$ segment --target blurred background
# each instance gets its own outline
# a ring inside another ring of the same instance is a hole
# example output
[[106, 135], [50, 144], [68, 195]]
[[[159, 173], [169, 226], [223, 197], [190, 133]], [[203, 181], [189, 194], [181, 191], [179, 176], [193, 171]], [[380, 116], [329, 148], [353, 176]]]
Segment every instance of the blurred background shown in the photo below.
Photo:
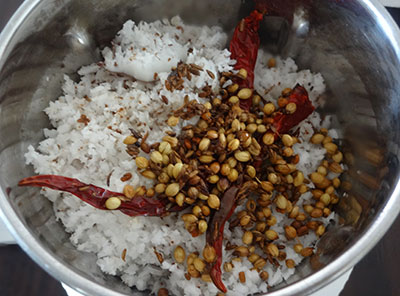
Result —
[[[380, 242], [354, 269], [340, 296], [353, 296], [357, 295], [370, 296], [400, 296], [400, 281], [398, 277], [400, 273], [400, 221], [399, 217], [392, 227]], [[65, 296], [67, 295], [61, 286], [61, 284], [45, 272], [34, 262], [16, 245], [0, 244], [0, 296]], [[0, 32], [23, 0], [0, 0]], [[398, 24], [400, 25], [400, 8], [393, 7], [400, 7], [400, 0], [382, 0], [382, 3], [387, 6], [389, 11]], [[3, 235], [0, 228], [0, 241], [5, 240], [6, 234]]]

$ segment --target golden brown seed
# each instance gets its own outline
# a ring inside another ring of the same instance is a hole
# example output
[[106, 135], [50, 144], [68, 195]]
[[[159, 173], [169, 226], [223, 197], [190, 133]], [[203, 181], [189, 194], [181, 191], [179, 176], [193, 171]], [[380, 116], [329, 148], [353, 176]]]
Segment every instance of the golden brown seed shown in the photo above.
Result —
[[[170, 177], [166, 172], [162, 172], [158, 177], [158, 181], [161, 183], [168, 183], [170, 181]], [[172, 171], [171, 174], [172, 176]]]
[[239, 139], [235, 139], [231, 140], [228, 144], [228, 150], [230, 151], [234, 151], [238, 149], [240, 145], [240, 143]]
[[165, 190], [165, 194], [170, 197], [173, 197], [178, 194], [178, 193], [180, 189], [180, 188], [178, 183], [172, 183], [168, 185]]
[[265, 104], [263, 108], [263, 112], [267, 115], [271, 115], [275, 110], [275, 107], [273, 103], [268, 103], [266, 104]]
[[248, 258], [249, 262], [253, 263], [257, 261], [260, 257], [258, 254], [254, 253], [253, 253], [251, 254], [250, 254]]
[[219, 136], [217, 131], [213, 130], [208, 130], [206, 136], [210, 139], [218, 139]]
[[283, 151], [283, 155], [286, 157], [291, 157], [294, 153], [293, 149], [289, 147], [286, 147]]
[[251, 154], [247, 151], [236, 151], [234, 155], [235, 159], [236, 159], [241, 162], [249, 162], [247, 161], [251, 160]]
[[252, 134], [257, 131], [257, 126], [258, 128], [257, 124], [253, 123], [250, 123], [252, 124], [248, 124], [246, 127], [246, 130], [251, 134]]
[[276, 59], [274, 58], [270, 58], [267, 63], [268, 68], [272, 68], [276, 67]]
[[171, 144], [167, 142], [163, 141], [160, 144], [158, 149], [160, 153], [167, 155], [169, 155], [172, 151]]
[[185, 198], [184, 194], [182, 193], [178, 193], [175, 198], [176, 203], [180, 206], [184, 206], [183, 205]]
[[248, 215], [244, 215], [244, 216], [240, 218], [240, 225], [242, 226], [246, 226], [250, 223], [251, 219], [252, 218]]
[[286, 262], [285, 261], [287, 267], [290, 268], [290, 269], [295, 267], [295, 263], [293, 259], [287, 259]]
[[111, 197], [107, 199], [105, 203], [106, 208], [110, 210], [115, 210], [119, 208], [121, 204], [121, 200], [117, 197]]
[[149, 165], [149, 163], [147, 159], [143, 157], [140, 156], [135, 159], [136, 165], [139, 169], [146, 169]]
[[288, 134], [284, 134], [282, 137], [282, 143], [287, 147], [291, 147], [294, 143], [294, 142], [293, 138], [289, 135]]
[[248, 74], [246, 69], [242, 68], [241, 68], [238, 73], [237, 76], [243, 79], [246, 79], [247, 78], [247, 74]]
[[233, 266], [232, 263], [228, 262], [225, 262], [223, 266], [225, 272], [231, 272], [233, 270]]
[[326, 176], [328, 172], [327, 173], [327, 169], [323, 166], [319, 166], [317, 169], [317, 172], [324, 176]]
[[269, 173], [268, 176], [268, 181], [272, 183], [273, 184], [277, 184], [279, 180], [279, 177], [274, 173]]
[[215, 261], [216, 257], [216, 250], [211, 246], [207, 244], [203, 250], [203, 256], [206, 262], [211, 263]]
[[332, 158], [335, 162], [339, 163], [343, 160], [343, 156], [342, 152], [339, 151], [333, 155]]
[[172, 147], [176, 147], [178, 144], [178, 139], [176, 137], [172, 137], [167, 135], [168, 136], [164, 136], [162, 139], [163, 141], [168, 142], [171, 146]]
[[322, 236], [325, 232], [325, 226], [321, 224], [322, 225], [319, 225], [316, 231], [316, 233], [318, 236]]
[[192, 213], [197, 217], [199, 217], [201, 215], [202, 211], [200, 206], [198, 205], [194, 206], [192, 209]]
[[267, 130], [266, 126], [262, 124], [259, 124], [257, 127], [257, 132], [261, 134], [265, 133]]
[[301, 244], [295, 244], [293, 248], [296, 253], [300, 254], [303, 249], [303, 245]]
[[214, 157], [213, 157], [209, 155], [201, 155], [199, 158], [200, 162], [205, 163], [212, 163], [214, 161]]
[[230, 93], [234, 93], [239, 89], [239, 85], [237, 84], [233, 84], [228, 87], [228, 92]]
[[200, 141], [199, 145], [199, 149], [200, 151], [204, 151], [208, 150], [209, 147], [211, 142], [209, 138], [204, 138]]
[[304, 180], [304, 176], [302, 172], [300, 171], [298, 171], [294, 179], [293, 184], [293, 185], [297, 187], [301, 185], [302, 183], [303, 185]]
[[211, 211], [210, 212], [210, 208], [207, 206], [203, 205], [202, 207], [201, 205], [201, 209], [204, 216], [209, 216]]
[[173, 168], [172, 171], [172, 176], [176, 179], [177, 179], [182, 170], [183, 166], [183, 164], [181, 163], [176, 163]]
[[332, 183], [334, 187], [334, 188], [338, 188], [340, 186], [341, 182], [339, 178], [334, 178], [332, 181]]
[[326, 149], [327, 153], [331, 155], [335, 154], [338, 148], [337, 145], [331, 142], [324, 144], [324, 148]]
[[227, 161], [227, 163], [230, 167], [231, 168], [235, 168], [236, 164], [237, 166], [237, 161], [234, 157], [230, 157]]
[[259, 105], [261, 101], [261, 97], [258, 95], [254, 95], [252, 99], [253, 101], [253, 105], [257, 106]]
[[198, 189], [195, 187], [191, 187], [187, 190], [189, 191], [187, 192], [190, 198], [196, 199], [198, 197], [199, 193]]
[[285, 234], [287, 239], [289, 240], [293, 239], [297, 236], [297, 232], [295, 228], [291, 226], [285, 226]]
[[221, 167], [219, 163], [217, 162], [213, 162], [210, 166], [210, 170], [215, 174], [217, 174], [220, 170]]
[[239, 97], [237, 96], [232, 96], [229, 98], [229, 102], [232, 104], [235, 104], [239, 102]]
[[252, 96], [253, 92], [251, 89], [247, 88], [244, 88], [240, 90], [237, 95], [240, 99], [246, 100], [250, 98]]
[[157, 164], [161, 164], [163, 162], [163, 158], [162, 154], [158, 151], [153, 151], [150, 156], [150, 158], [153, 162]]
[[321, 144], [323, 141], [325, 137], [324, 135], [317, 133], [315, 134], [311, 137], [310, 142], [314, 144]]
[[243, 272], [239, 272], [239, 279], [241, 283], [245, 283], [246, 281], [245, 273], [242, 271]]
[[132, 145], [136, 143], [137, 141], [138, 140], [134, 137], [132, 136], [128, 136], [124, 139], [123, 143], [126, 145]]
[[183, 214], [181, 217], [184, 222], [190, 223], [194, 223], [198, 221], [198, 219], [195, 215], [191, 214]]
[[198, 198], [202, 200], [208, 200], [209, 198], [210, 197], [199, 192], [198, 194]]
[[174, 257], [176, 262], [179, 263], [183, 263], [185, 261], [185, 257], [186, 257], [184, 249], [180, 246], [177, 246], [174, 251]]
[[321, 174], [317, 172], [313, 172], [312, 174], [311, 172], [310, 178], [313, 183], [317, 185], [323, 183], [325, 179], [325, 177]]
[[198, 124], [197, 124], [199, 128], [204, 129], [202, 130], [206, 130], [208, 127], [208, 123], [204, 120], [199, 120]]
[[313, 253], [313, 248], [309, 247], [305, 248], [304, 247], [300, 253], [303, 257], [308, 257], [312, 255]]
[[252, 178], [254, 178], [256, 175], [256, 171], [254, 167], [249, 165], [248, 167], [247, 165], [246, 171], [248, 175]]
[[265, 234], [267, 239], [270, 240], [275, 240], [279, 238], [279, 236], [276, 232], [276, 231], [270, 229], [266, 231]]
[[330, 204], [331, 198], [329, 194], [325, 193], [321, 195], [320, 200], [325, 206], [328, 206]]
[[291, 102], [292, 103], [288, 103], [285, 108], [288, 113], [291, 114], [295, 113], [297, 109], [297, 105], [295, 103]]
[[309, 204], [305, 204], [304, 206], [303, 204], [303, 209], [304, 209], [306, 213], [311, 213], [314, 208], [313, 206]]
[[274, 186], [271, 182], [267, 181], [262, 181], [260, 184], [262, 189], [268, 192], [272, 192], [274, 190]]
[[[329, 135], [328, 137], [325, 133], [325, 137], [322, 143], [324, 145], [328, 143], [331, 143], [332, 141], [332, 139]], [[321, 132], [322, 134], [322, 130], [321, 128]]]
[[202, 281], [210, 283], [212, 282], [211, 276], [208, 274], [202, 274], [201, 277]]
[[156, 175], [150, 170], [146, 170], [141, 173], [143, 177], [150, 179], [155, 179], [156, 177]]
[[217, 175], [213, 175], [209, 177], [207, 178], [209, 179], [207, 179], [209, 183], [214, 184], [216, 184], [219, 180], [219, 176]]
[[212, 109], [212, 104], [210, 102], [206, 102], [205, 104], [204, 102], [204, 108], [205, 106], [208, 110]]
[[226, 163], [222, 165], [221, 170], [221, 174], [224, 176], [228, 176], [231, 170], [231, 166], [230, 168], [229, 164], [226, 164]]
[[339, 174], [343, 172], [343, 170], [341, 166], [338, 162], [333, 162], [329, 164], [329, 170], [333, 172], [333, 173], [337, 173]]
[[187, 269], [190, 276], [194, 278], [199, 278], [200, 276], [200, 272], [195, 268], [193, 264], [192, 265], [188, 265], [188, 268]]
[[235, 182], [238, 178], [238, 171], [235, 169], [231, 169], [229, 175], [226, 177], [230, 180], [228, 181]]
[[296, 218], [297, 221], [302, 221], [306, 220], [307, 217], [306, 216], [304, 213], [299, 213]]
[[176, 126], [179, 122], [179, 117], [172, 116], [168, 118], [167, 124], [172, 127]]
[[148, 190], [147, 188], [146, 195], [148, 197], [153, 197], [155, 194], [155, 190], [153, 188], [149, 188]]
[[124, 195], [128, 198], [133, 198], [135, 195], [135, 190], [133, 186], [129, 185], [125, 185], [123, 189], [123, 191]]
[[190, 253], [187, 258], [187, 265], [193, 265], [194, 259], [198, 257], [198, 253], [196, 252], [194, 253]]
[[270, 226], [274, 226], [277, 222], [277, 220], [275, 216], [271, 215], [271, 216], [267, 221], [267, 225]]
[[263, 258], [259, 258], [258, 260], [253, 263], [254, 267], [258, 269], [262, 269], [266, 264], [266, 262]]
[[219, 209], [220, 205], [220, 201], [217, 195], [213, 194], [210, 194], [208, 199], [207, 200], [208, 206], [213, 209]]
[[165, 288], [160, 288], [158, 291], [157, 296], [168, 296], [169, 294], [168, 290]]
[[289, 215], [289, 218], [295, 219], [298, 216], [300, 208], [298, 206], [294, 206], [292, 210]]
[[276, 201], [276, 206], [280, 209], [285, 210], [287, 206], [287, 200], [284, 196], [280, 194], [280, 195], [277, 196]]
[[269, 275], [267, 271], [263, 271], [259, 273], [260, 278], [264, 281], [267, 281], [269, 277]]
[[333, 186], [330, 186], [325, 189], [325, 193], [329, 194], [333, 194], [335, 190]]
[[251, 244], [253, 240], [253, 233], [250, 231], [245, 231], [242, 238], [243, 243], [247, 245]]
[[202, 272], [204, 271], [206, 265], [204, 261], [198, 257], [194, 259], [193, 264], [197, 271]]
[[273, 257], [277, 257], [279, 255], [279, 251], [278, 247], [274, 244], [273, 243], [269, 243], [266, 248], [268, 253]]
[[275, 137], [273, 133], [268, 132], [264, 134], [263, 139], [263, 143], [266, 145], [272, 145], [274, 143]]
[[240, 246], [235, 248], [235, 254], [240, 257], [247, 257], [249, 255], [249, 251], [247, 247], [243, 246]]
[[165, 184], [161, 183], [160, 183], [156, 185], [155, 188], [155, 192], [159, 194], [164, 193], [166, 186]]
[[[231, 127], [232, 125], [232, 130], [235, 132], [240, 130], [241, 126], [241, 124], [239, 120], [238, 119], [234, 119], [232, 122]], [[228, 141], [229, 143], [229, 138]]]
[[317, 208], [315, 208], [311, 211], [310, 216], [314, 218], [318, 218], [322, 217], [323, 213], [321, 209]]

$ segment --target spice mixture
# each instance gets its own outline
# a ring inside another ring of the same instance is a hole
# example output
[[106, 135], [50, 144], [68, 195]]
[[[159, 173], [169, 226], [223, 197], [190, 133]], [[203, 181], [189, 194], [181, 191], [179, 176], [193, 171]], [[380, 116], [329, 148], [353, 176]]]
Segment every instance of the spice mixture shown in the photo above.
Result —
[[37, 152], [31, 147], [26, 155], [27, 163], [33, 164], [38, 175], [21, 180], [20, 186], [48, 187], [57, 191], [43, 189], [43, 193], [53, 201], [57, 217], [71, 234], [71, 239], [78, 249], [97, 253], [99, 267], [106, 273], [120, 276], [125, 283], [141, 290], [148, 289], [159, 295], [214, 295], [218, 294], [241, 295], [262, 292], [288, 278], [303, 259], [314, 255], [317, 239], [324, 234], [327, 226], [336, 219], [332, 207], [340, 201], [337, 192], [344, 167], [341, 163], [343, 156], [335, 141], [338, 132], [329, 129], [330, 118], [321, 119], [314, 109], [320, 105], [324, 87], [322, 77], [307, 70], [298, 72], [293, 61], [271, 56], [259, 49], [258, 26], [264, 15], [255, 10], [236, 26], [228, 51], [223, 48], [227, 37], [220, 28], [186, 26], [178, 17], [148, 24], [128, 21], [114, 41], [113, 47], [103, 50], [104, 61], [80, 69], [81, 80], [75, 84], [66, 76], [64, 95], [45, 110], [55, 129], [44, 131], [47, 139], [40, 143]]

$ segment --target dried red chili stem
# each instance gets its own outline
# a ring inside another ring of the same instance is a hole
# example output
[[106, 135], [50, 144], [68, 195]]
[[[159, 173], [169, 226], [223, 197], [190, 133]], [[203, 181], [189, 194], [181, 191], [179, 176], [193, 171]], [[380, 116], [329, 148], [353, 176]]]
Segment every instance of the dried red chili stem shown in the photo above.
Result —
[[236, 205], [237, 194], [240, 188], [237, 187], [232, 187], [226, 191], [223, 196], [221, 202], [222, 205], [219, 211], [215, 211], [210, 219], [209, 223], [209, 227], [206, 233], [206, 243], [215, 248], [216, 254], [216, 261], [212, 265], [210, 272], [211, 278], [216, 287], [226, 294], [227, 290], [222, 281], [221, 275], [222, 275], [221, 269], [222, 259], [222, 255], [223, 235], [225, 223], [227, 222], [234, 212]]
[[286, 114], [280, 113], [275, 116], [273, 125], [276, 133], [281, 134], [286, 133], [305, 119], [314, 111], [314, 107], [309, 99], [308, 94], [306, 89], [298, 84], [292, 89], [292, 90], [288, 98], [288, 103], [296, 103], [296, 111], [292, 114]]
[[[45, 187], [71, 193], [87, 203], [98, 209], [104, 210], [108, 210], [105, 205], [108, 198], [113, 197], [117, 197], [126, 198], [122, 193], [113, 192], [91, 184], [84, 183], [76, 179], [54, 175], [39, 175], [37, 176], [29, 177], [21, 180], [17, 185], [22, 186]], [[159, 200], [141, 196], [135, 196], [134, 198], [128, 201], [121, 201], [121, 206], [117, 209], [125, 214], [131, 216], [162, 216], [169, 212], [178, 211], [184, 208], [176, 207], [171, 208], [167, 211], [165, 202]]]
[[[234, 34], [230, 43], [229, 49], [231, 53], [231, 58], [237, 61], [235, 69], [239, 70], [243, 68], [247, 71], [247, 79], [238, 79], [234, 82], [238, 83], [241, 88], [253, 88], [254, 84], [254, 70], [256, 62], [260, 40], [258, 33], [259, 25], [260, 22], [263, 18], [263, 14], [255, 10], [250, 15], [242, 20], [237, 26], [234, 32]], [[252, 99], [240, 101], [240, 107], [245, 110], [249, 110], [252, 104]]]

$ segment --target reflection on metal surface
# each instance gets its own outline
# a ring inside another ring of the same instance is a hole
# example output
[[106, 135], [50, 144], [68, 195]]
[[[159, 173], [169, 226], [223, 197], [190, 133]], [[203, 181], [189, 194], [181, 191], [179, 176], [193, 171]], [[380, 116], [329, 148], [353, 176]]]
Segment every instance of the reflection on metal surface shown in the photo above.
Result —
[[[328, 86], [326, 104], [319, 111], [323, 114], [336, 114], [336, 127], [341, 127], [346, 161], [349, 169], [342, 181], [342, 200], [337, 206], [342, 218], [340, 224], [331, 226], [320, 241], [317, 255], [301, 265], [297, 274], [278, 287], [270, 295], [301, 295], [309, 293], [331, 280], [356, 263], [373, 245], [389, 226], [400, 209], [399, 197], [394, 193], [399, 177], [398, 148], [400, 136], [399, 106], [400, 88], [399, 33], [383, 11], [373, 5], [376, 1], [339, 1], [323, 0], [306, 10], [302, 4], [294, 10], [296, 14], [291, 20], [269, 16], [262, 25], [262, 42], [264, 46], [297, 59], [301, 66], [323, 74]], [[80, 0], [36, 1], [32, 0], [25, 3], [25, 9], [33, 10], [30, 14], [14, 20], [14, 25], [7, 28], [0, 39], [0, 84], [0, 183], [3, 193], [7, 187], [13, 188], [10, 197], [0, 193], [0, 207], [23, 247], [46, 269], [69, 285], [93, 295], [142, 295], [146, 293], [132, 292], [116, 278], [102, 274], [95, 262], [95, 256], [77, 251], [69, 242], [68, 235], [55, 219], [50, 201], [42, 198], [37, 190], [16, 188], [17, 181], [32, 172], [25, 166], [23, 156], [29, 144], [35, 145], [43, 138], [42, 129], [50, 125], [42, 111], [49, 101], [58, 97], [64, 74], [72, 74], [82, 65], [98, 60], [98, 53], [92, 49], [106, 45], [127, 19], [150, 21], [180, 14], [185, 21], [198, 24], [221, 25], [227, 32], [231, 32], [238, 20], [251, 6], [252, 1], [193, 0], [185, 1], [172, 0], [132, 1]]]

